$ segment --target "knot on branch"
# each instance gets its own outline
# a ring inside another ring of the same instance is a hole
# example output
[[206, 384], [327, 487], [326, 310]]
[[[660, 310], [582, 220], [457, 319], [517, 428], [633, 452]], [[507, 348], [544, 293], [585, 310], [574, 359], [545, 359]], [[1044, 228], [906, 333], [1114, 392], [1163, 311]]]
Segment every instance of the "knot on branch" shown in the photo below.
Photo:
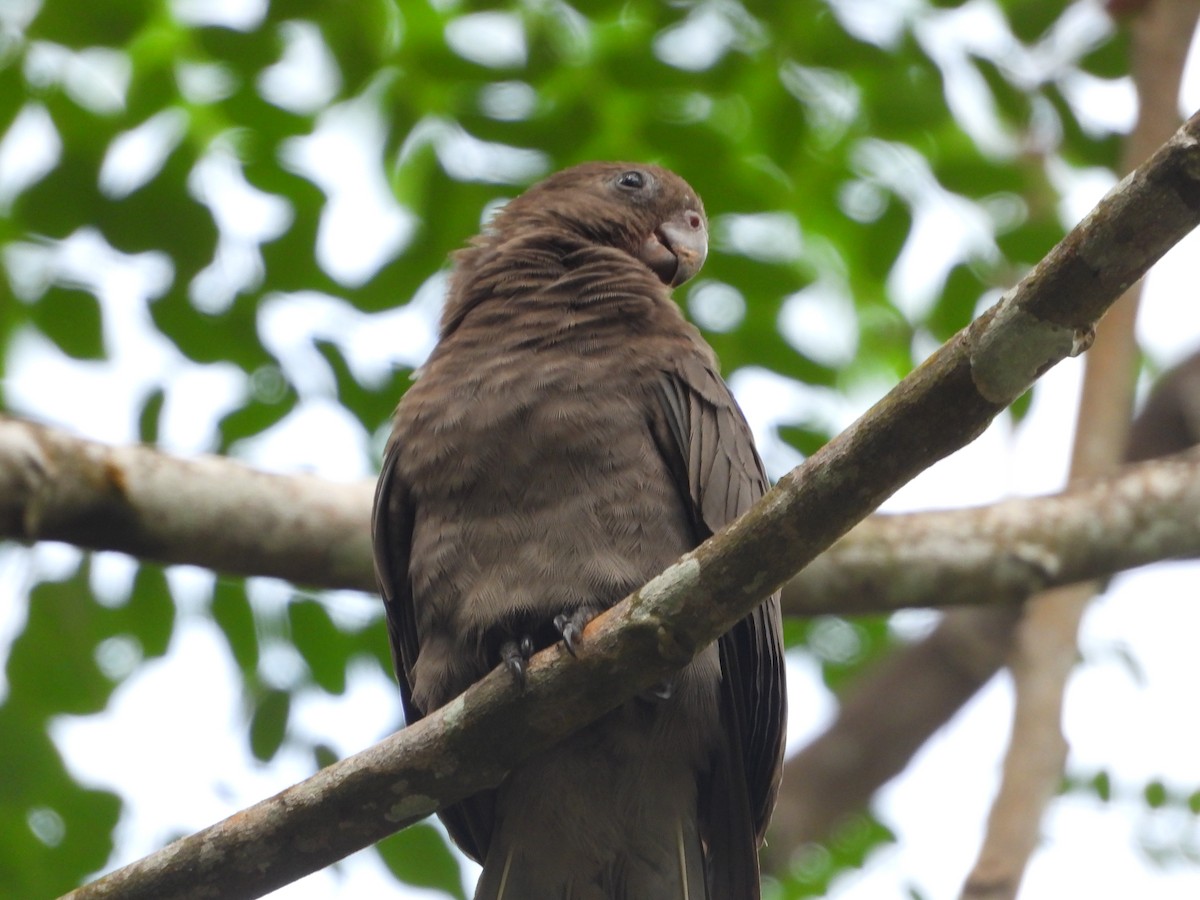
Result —
[[1087, 348], [1079, 334], [1089, 329], [1077, 329], [1042, 319], [1022, 308], [1006, 296], [991, 315], [984, 315], [970, 329], [976, 338], [970, 356], [972, 380], [980, 395], [990, 402], [1006, 406], [1027, 390], [1042, 373], [1065, 357], [1075, 355]]

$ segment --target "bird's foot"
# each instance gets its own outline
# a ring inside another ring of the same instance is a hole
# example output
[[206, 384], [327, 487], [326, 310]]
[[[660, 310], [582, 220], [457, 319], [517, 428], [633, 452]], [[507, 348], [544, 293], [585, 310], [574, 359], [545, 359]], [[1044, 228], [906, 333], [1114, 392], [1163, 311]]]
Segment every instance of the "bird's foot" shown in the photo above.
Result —
[[[553, 638], [553, 634], [543, 621], [530, 633], [522, 633], [519, 627], [512, 629], [518, 633], [508, 632], [509, 636], [499, 646], [500, 660], [512, 675], [518, 686], [524, 690], [529, 659], [537, 650], [545, 647]], [[597, 613], [596, 608], [584, 607], [559, 614], [552, 621], [554, 630], [563, 641], [569, 653], [575, 656], [584, 627]]]
[[577, 648], [585, 626], [596, 615], [595, 610], [585, 607], [557, 615], [554, 620], [554, 625], [561, 636], [566, 648], [571, 655], [575, 657]]
[[518, 638], [511, 639], [503, 643], [500, 648], [501, 659], [506, 667], [512, 674], [519, 688], [524, 689], [526, 682], [526, 672], [528, 659], [532, 656], [535, 648], [532, 638], [528, 635], [523, 635]]

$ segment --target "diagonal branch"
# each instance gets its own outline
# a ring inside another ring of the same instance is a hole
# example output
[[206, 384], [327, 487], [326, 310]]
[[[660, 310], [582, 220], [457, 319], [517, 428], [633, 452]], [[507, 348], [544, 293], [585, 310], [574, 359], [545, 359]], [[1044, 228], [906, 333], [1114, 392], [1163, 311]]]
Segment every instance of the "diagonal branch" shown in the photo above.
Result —
[[587, 626], [577, 659], [556, 646], [534, 657], [523, 694], [502, 671], [494, 671], [434, 715], [291, 789], [71, 893], [74, 898], [254, 897], [318, 869], [455, 800], [497, 783], [506, 770], [676, 669], [730, 627], [916, 473], [976, 437], [993, 417], [1051, 365], [1084, 348], [1098, 316], [1163, 253], [1200, 221], [1200, 122], [1194, 118], [1141, 169], [1123, 182], [1000, 303], [939, 350], [864, 416], [776, 486], [748, 513]]

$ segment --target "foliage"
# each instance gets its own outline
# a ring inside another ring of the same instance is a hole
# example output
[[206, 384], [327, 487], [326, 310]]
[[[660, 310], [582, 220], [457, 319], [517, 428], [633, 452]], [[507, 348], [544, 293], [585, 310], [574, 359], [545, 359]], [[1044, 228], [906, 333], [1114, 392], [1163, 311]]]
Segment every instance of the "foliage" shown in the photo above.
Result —
[[[1077, 115], [1080, 93], [1124, 74], [1124, 49], [1082, 4], [818, 0], [772, 5], [733, 0], [596, 2], [576, 9], [559, 0], [524, 0], [503, 6], [442, 0], [285, 3], [25, 0], [0, 8], [0, 401], [7, 410], [53, 417], [62, 406], [28, 384], [30, 347], [59, 361], [81, 392], [91, 365], [133, 371], [102, 436], [270, 460], [263, 441], [307, 411], [339, 407], [357, 440], [348, 472], [370, 472], [381, 427], [425, 348], [446, 256], [479, 228], [481, 211], [548, 171], [592, 158], [655, 160], [680, 172], [700, 191], [714, 220], [715, 252], [683, 300], [731, 372], [755, 366], [784, 384], [812, 386], [769, 415], [766, 457], [777, 470], [812, 449], [1047, 250], [1064, 233], [1059, 211], [1070, 171], [1114, 164], [1116, 136]], [[122, 798], [74, 781], [49, 736], [55, 717], [104, 711], [120, 683], [168, 648], [177, 616], [163, 571], [142, 565], [126, 589], [98, 597], [87, 560], [51, 579], [30, 565], [25, 617], [8, 654], [0, 726], [6, 775], [0, 819], [0, 895], [52, 896], [78, 882], [119, 851], [113, 829]], [[220, 578], [199, 604], [220, 630], [243, 678], [245, 740], [260, 761], [300, 747], [316, 765], [331, 751], [290, 719], [300, 693], [342, 694], [353, 665], [389, 666], [378, 613], [339, 618], [337, 598], [299, 594], [283, 605], [255, 600], [253, 586]], [[883, 622], [821, 623], [791, 629], [797, 642], [824, 633], [817, 651], [833, 686], [878, 655], [891, 638]], [[457, 869], [428, 830], [381, 850], [396, 876], [462, 896]], [[887, 829], [865, 822], [790, 887], [797, 895], [861, 860]], [[281, 679], [268, 670], [269, 649], [283, 642], [303, 659], [302, 674]], [[129, 665], [102, 664], [125, 652]]]

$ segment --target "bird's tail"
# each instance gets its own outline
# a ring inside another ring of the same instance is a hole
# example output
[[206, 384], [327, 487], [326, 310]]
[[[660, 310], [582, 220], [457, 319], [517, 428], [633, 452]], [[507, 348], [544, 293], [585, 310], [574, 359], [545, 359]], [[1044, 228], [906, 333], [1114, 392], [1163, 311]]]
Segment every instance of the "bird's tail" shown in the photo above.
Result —
[[666, 834], [628, 834], [623, 846], [609, 860], [599, 860], [586, 853], [575, 859], [571, 848], [558, 845], [552, 838], [532, 844], [522, 841], [494, 842], [477, 887], [475, 900], [712, 900], [706, 882], [704, 853], [695, 822], [677, 819]]

